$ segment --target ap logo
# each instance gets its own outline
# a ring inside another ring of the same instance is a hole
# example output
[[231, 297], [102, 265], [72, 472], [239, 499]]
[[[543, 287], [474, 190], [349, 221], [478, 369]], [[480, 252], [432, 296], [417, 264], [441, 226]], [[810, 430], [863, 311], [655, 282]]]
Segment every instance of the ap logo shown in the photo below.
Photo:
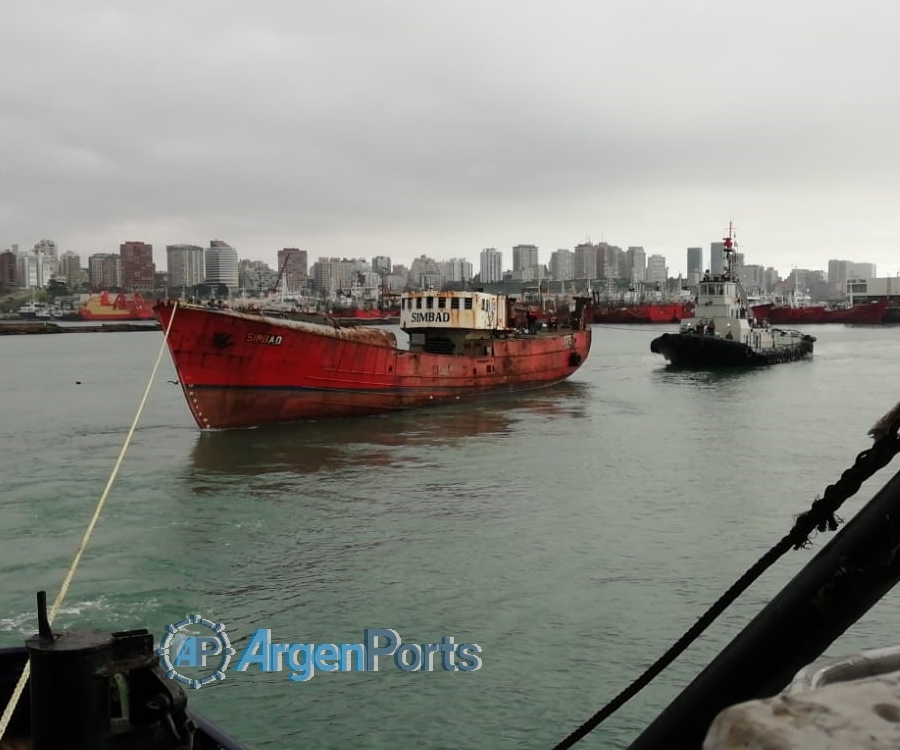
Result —
[[[222, 624], [218, 624], [194, 614], [179, 622], [165, 626], [165, 634], [156, 650], [167, 677], [176, 680], [196, 689], [215, 681], [224, 679], [226, 669], [232, 656], [237, 652], [232, 647]], [[197, 629], [192, 625], [209, 631], [196, 636], [193, 631]], [[208, 664], [208, 658], [220, 657], [215, 664]], [[181, 632], [190, 627], [192, 632]]]

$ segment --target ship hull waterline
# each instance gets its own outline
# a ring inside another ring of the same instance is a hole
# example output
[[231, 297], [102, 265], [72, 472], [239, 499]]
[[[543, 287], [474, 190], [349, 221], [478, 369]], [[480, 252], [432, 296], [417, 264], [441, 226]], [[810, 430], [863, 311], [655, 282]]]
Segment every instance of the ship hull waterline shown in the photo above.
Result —
[[397, 349], [395, 335], [380, 328], [343, 329], [232, 312], [160, 305], [155, 312], [164, 330], [168, 329], [173, 310], [177, 310], [169, 334], [168, 344], [188, 406], [200, 429], [241, 428], [288, 422], [368, 415], [444, 404], [548, 387], [569, 378], [587, 358], [591, 341], [591, 329], [486, 339], [482, 356], [435, 354]]
[[742, 367], [763, 367], [781, 363], [796, 361], [812, 356], [815, 337], [805, 336], [795, 343], [764, 350], [754, 349], [746, 344], [712, 336], [705, 336], [693, 333], [667, 333], [651, 341], [651, 352], [663, 355], [671, 367], [676, 368], [701, 370]]

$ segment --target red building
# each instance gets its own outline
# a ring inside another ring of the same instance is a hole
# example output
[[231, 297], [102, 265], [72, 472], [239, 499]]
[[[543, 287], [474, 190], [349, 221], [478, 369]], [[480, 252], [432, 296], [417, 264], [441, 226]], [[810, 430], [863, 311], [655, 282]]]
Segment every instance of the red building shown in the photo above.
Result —
[[155, 287], [155, 267], [152, 254], [152, 245], [137, 241], [130, 241], [120, 245], [120, 253], [122, 264], [122, 285], [127, 290], [153, 293]]
[[17, 275], [16, 271], [17, 263], [17, 258], [16, 254], [10, 251], [6, 251], [0, 254], [0, 287], [7, 287], [17, 284]]

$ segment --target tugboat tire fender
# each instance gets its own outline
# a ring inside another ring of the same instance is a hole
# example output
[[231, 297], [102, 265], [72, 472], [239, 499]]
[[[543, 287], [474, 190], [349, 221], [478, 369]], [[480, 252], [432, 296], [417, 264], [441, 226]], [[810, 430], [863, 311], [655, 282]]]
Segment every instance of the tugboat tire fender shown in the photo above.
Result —
[[580, 354], [576, 352], [571, 352], [569, 359], [569, 364], [572, 368], [580, 365], [582, 361], [582, 358]]

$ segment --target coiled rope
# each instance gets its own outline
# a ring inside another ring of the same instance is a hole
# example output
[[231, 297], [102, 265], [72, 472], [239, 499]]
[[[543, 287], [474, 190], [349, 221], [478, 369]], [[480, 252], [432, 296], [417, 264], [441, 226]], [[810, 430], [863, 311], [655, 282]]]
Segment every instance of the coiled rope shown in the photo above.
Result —
[[[48, 617], [50, 624], [55, 619], [67, 594], [73, 578], [105, 504], [112, 486], [122, 464], [147, 400], [169, 338], [169, 334], [177, 311], [178, 303], [175, 302], [155, 364], [131, 425], [108, 480], [53, 604]], [[30, 675], [30, 661], [26, 663], [0, 720], [0, 740], [2, 740], [26, 685]]]

